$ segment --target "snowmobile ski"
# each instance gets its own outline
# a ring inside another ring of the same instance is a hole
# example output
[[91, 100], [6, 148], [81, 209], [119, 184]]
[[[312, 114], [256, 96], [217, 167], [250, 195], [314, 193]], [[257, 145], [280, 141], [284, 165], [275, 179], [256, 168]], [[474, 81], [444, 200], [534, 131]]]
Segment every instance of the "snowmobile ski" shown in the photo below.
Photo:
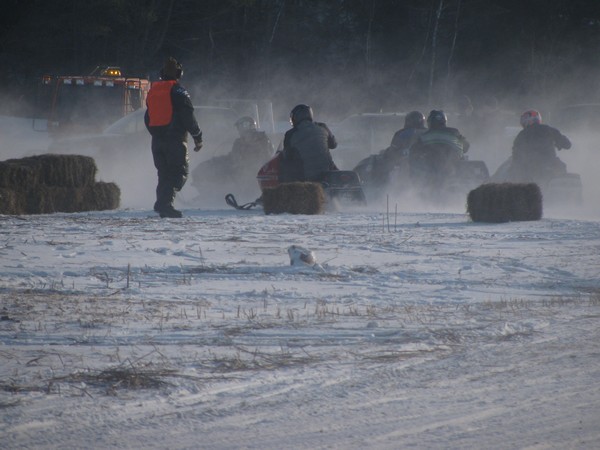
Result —
[[230, 193], [225, 196], [225, 200], [228, 205], [236, 209], [241, 210], [248, 210], [257, 206], [258, 206], [262, 205], [261, 198], [256, 199], [254, 202], [249, 202], [242, 205], [239, 205], [236, 200], [233, 194]]

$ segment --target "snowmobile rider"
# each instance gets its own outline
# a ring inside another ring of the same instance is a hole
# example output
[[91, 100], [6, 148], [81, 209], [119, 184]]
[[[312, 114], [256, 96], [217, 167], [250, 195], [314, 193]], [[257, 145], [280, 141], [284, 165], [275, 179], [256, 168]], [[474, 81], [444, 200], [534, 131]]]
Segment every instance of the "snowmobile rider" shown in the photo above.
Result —
[[264, 163], [273, 157], [274, 150], [270, 140], [264, 131], [258, 131], [256, 121], [251, 117], [242, 117], [236, 121], [234, 125], [239, 132], [239, 136], [234, 142], [231, 150], [228, 154], [216, 156], [199, 164], [192, 172], [194, 186], [201, 192], [214, 192], [229, 191], [237, 189], [243, 190], [245, 194], [256, 193], [260, 190], [255, 176]]
[[387, 164], [394, 165], [409, 154], [409, 149], [416, 141], [419, 136], [426, 130], [425, 123], [425, 116], [419, 111], [412, 111], [405, 116], [404, 128], [396, 132], [393, 137], [389, 148], [385, 150], [383, 155]]
[[160, 73], [160, 80], [152, 83], [146, 102], [145, 124], [152, 137], [151, 149], [158, 176], [154, 209], [163, 218], [177, 218], [182, 217], [182, 213], [174, 208], [173, 204], [176, 192], [181, 190], [186, 182], [189, 172], [189, 159], [187, 145], [187, 139], [188, 133], [192, 135], [195, 144], [194, 151], [199, 151], [202, 146], [202, 133], [194, 114], [194, 108], [189, 94], [185, 88], [178, 83], [183, 73], [182, 65], [173, 57], [168, 57]]
[[390, 180], [390, 174], [396, 170], [401, 177], [405, 170], [408, 178], [407, 159], [410, 147], [414, 144], [418, 136], [426, 130], [425, 123], [425, 116], [419, 111], [411, 111], [405, 116], [404, 127], [396, 132], [393, 137], [390, 146], [377, 154], [371, 155], [359, 162], [353, 170], [359, 174], [361, 180], [372, 187], [379, 188], [386, 186]]
[[427, 117], [428, 130], [419, 135], [409, 151], [409, 160], [411, 179], [418, 184], [423, 182], [424, 178], [435, 187], [441, 186], [447, 177], [455, 174], [457, 162], [462, 160], [470, 145], [466, 138], [455, 128], [447, 127], [447, 115], [441, 110], [432, 110]]
[[238, 174], [241, 176], [250, 170], [250, 175], [254, 184], [256, 180], [256, 173], [261, 166], [273, 156], [274, 152], [273, 146], [267, 134], [263, 131], [258, 131], [256, 122], [254, 118], [247, 116], [236, 121], [235, 126], [238, 131], [240, 137], [235, 140], [230, 153], [231, 167], [234, 176]]
[[535, 109], [524, 111], [520, 118], [520, 123], [523, 128], [516, 137], [513, 143], [511, 169], [513, 181], [542, 181], [557, 175], [567, 174], [566, 165], [559, 159], [556, 153], [556, 149], [571, 149], [571, 141], [555, 128], [542, 123], [541, 114]]
[[285, 133], [284, 137], [280, 170], [280, 182], [305, 181], [320, 181], [323, 173], [332, 170], [338, 170], [332, 158], [330, 151], [338, 146], [335, 137], [325, 124], [313, 121], [313, 112], [310, 106], [304, 104], [300, 104], [293, 108], [290, 114], [290, 121], [293, 127]]

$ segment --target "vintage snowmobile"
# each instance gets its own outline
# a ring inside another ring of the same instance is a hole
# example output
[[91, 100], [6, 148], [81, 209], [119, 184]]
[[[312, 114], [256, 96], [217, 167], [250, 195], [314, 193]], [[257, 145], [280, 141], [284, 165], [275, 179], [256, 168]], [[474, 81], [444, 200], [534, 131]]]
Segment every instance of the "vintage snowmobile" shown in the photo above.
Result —
[[581, 205], [583, 196], [582, 193], [582, 184], [580, 175], [573, 173], [554, 173], [549, 170], [543, 171], [538, 175], [532, 175], [532, 178], [527, 180], [521, 179], [515, 172], [512, 161], [512, 155], [505, 162], [501, 164], [491, 178], [491, 182], [520, 182], [529, 181], [538, 184], [544, 197], [545, 202], [551, 205], [555, 205], [576, 206]]
[[395, 161], [392, 166], [387, 162], [381, 153], [367, 157], [358, 163], [354, 170], [361, 178], [366, 195], [370, 201], [389, 193], [400, 196], [412, 193], [426, 200], [430, 200], [434, 202], [444, 202], [453, 198], [462, 199], [472, 189], [489, 180], [489, 172], [484, 161], [471, 161], [465, 158], [455, 162], [452, 171], [445, 173], [444, 167], [438, 167], [433, 159], [411, 165], [408, 153]]
[[415, 179], [415, 174], [411, 174], [411, 190], [424, 199], [436, 203], [455, 202], [453, 201], [463, 202], [467, 195], [471, 190], [488, 181], [489, 181], [489, 172], [484, 161], [472, 161], [465, 158], [455, 162], [453, 170], [449, 173], [440, 173], [435, 166], [427, 168], [418, 172], [417, 182]]
[[[366, 205], [366, 198], [363, 190], [361, 181], [357, 173], [353, 171], [341, 170], [325, 171], [320, 181], [325, 194], [327, 203], [329, 208], [335, 209], [339, 206], [351, 205], [362, 206]], [[281, 183], [280, 178], [282, 152], [277, 152], [272, 159], [262, 166], [257, 175], [257, 180], [262, 193], [266, 189], [278, 187]], [[253, 208], [262, 204], [260, 196], [257, 200], [245, 204], [239, 205], [232, 194], [228, 194], [225, 198], [227, 204], [235, 208], [244, 210]]]

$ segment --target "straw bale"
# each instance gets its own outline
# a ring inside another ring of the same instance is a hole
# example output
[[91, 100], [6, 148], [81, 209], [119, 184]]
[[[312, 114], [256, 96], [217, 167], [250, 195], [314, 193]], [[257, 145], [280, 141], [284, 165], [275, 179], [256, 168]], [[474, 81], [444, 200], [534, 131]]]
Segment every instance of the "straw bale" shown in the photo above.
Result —
[[89, 209], [85, 210], [92, 211], [113, 210], [119, 208], [120, 202], [120, 189], [115, 183], [98, 182], [86, 188], [83, 195], [83, 206]]
[[0, 188], [0, 214], [11, 214], [15, 215], [26, 214], [46, 214], [58, 212], [64, 212], [68, 213], [90, 211], [111, 210], [119, 207], [120, 199], [120, 191], [117, 185], [113, 183], [98, 182], [93, 184], [81, 187], [63, 187], [40, 185], [36, 188], [25, 191], [19, 191]]
[[24, 207], [25, 203], [25, 196], [23, 193], [13, 190], [0, 187], [0, 214], [12, 215], [16, 215], [25, 214], [26, 212]]
[[0, 163], [0, 187], [12, 189], [27, 189], [34, 188], [40, 185], [66, 187], [82, 187], [94, 184], [97, 169], [94, 159], [88, 156], [74, 155], [43, 154], [19, 159], [11, 159]]
[[467, 199], [467, 211], [474, 222], [483, 222], [500, 223], [512, 221], [522, 221], [539, 220], [542, 216], [542, 194], [538, 185], [534, 183], [487, 183], [469, 192]]
[[9, 160], [0, 162], [0, 188], [12, 189], [25, 188], [29, 186], [37, 186], [39, 183], [39, 172], [34, 169], [33, 167], [19, 163], [18, 160]]
[[322, 213], [325, 205], [325, 195], [322, 187], [320, 183], [310, 182], [293, 182], [289, 183], [283, 183], [274, 188], [268, 188], [263, 191], [263, 207], [265, 214], [275, 214], [284, 213], [313, 215]]
[[279, 214], [285, 212], [282, 208], [279, 202], [279, 191], [278, 186], [276, 187], [263, 189], [262, 194], [262, 199], [263, 209], [265, 214]]
[[26, 194], [26, 204], [25, 209], [27, 214], [48, 214], [58, 212], [78, 212], [78, 207], [82, 202], [81, 188], [68, 188], [51, 186], [47, 186], [42, 184], [33, 189], [28, 190]]

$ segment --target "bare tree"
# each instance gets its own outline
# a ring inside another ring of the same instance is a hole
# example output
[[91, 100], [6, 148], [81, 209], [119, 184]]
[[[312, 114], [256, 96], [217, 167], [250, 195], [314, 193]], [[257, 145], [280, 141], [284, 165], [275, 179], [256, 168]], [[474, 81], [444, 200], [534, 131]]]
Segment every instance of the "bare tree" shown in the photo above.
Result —
[[164, 43], [165, 38], [169, 29], [174, 4], [175, 0], [169, 0], [167, 11], [164, 18], [158, 40], [155, 44], [153, 53], [156, 53], [160, 49], [161, 49]]
[[375, 12], [376, 0], [372, 0], [370, 7], [368, 23], [365, 47], [365, 66], [367, 83], [370, 83], [370, 76], [371, 54], [371, 47], [372, 29], [374, 18]]
[[433, 105], [433, 93], [435, 77], [435, 72], [437, 53], [437, 45], [438, 33], [444, 5], [444, 0], [440, 0], [434, 17], [432, 38], [431, 49], [431, 54], [429, 75], [428, 92], [428, 101], [429, 105]]
[[452, 62], [454, 55], [458, 33], [459, 27], [459, 21], [461, 9], [462, 0], [457, 0], [457, 6], [456, 8], [454, 24], [452, 40], [448, 58], [447, 64], [446, 85], [445, 94], [448, 95], [451, 76]]

